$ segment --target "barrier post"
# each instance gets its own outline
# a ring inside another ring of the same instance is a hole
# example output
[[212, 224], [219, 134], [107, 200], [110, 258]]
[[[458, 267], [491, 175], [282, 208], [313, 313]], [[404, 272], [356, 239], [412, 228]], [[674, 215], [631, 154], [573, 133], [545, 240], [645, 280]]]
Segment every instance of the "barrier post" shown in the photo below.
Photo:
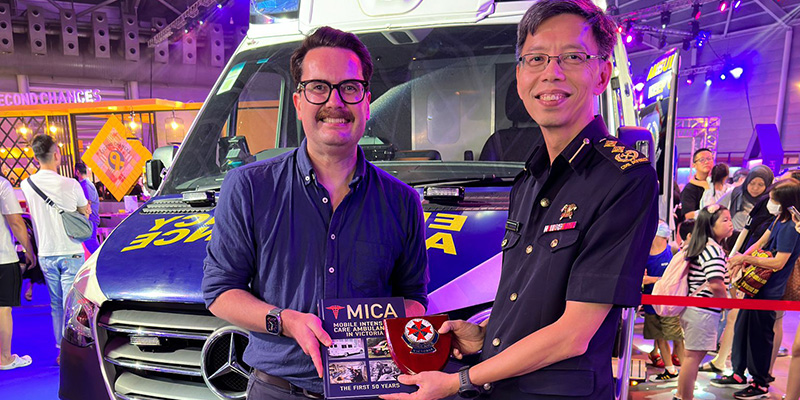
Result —
[[617, 372], [618, 377], [616, 395], [616, 400], [627, 400], [630, 385], [629, 381], [631, 368], [632, 348], [634, 332], [634, 324], [636, 315], [635, 308], [628, 307], [622, 310], [621, 318], [622, 322], [622, 331], [621, 354], [619, 354], [619, 358]]

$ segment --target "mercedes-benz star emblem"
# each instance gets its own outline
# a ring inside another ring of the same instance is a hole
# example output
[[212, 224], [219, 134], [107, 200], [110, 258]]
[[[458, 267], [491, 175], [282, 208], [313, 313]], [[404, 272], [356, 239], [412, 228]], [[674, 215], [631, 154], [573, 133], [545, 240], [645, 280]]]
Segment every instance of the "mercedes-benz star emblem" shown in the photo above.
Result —
[[221, 398], [230, 399], [245, 399], [247, 383], [250, 373], [251, 367], [245, 363], [241, 358], [249, 339], [248, 332], [234, 326], [227, 326], [219, 329], [210, 335], [202, 348], [201, 369], [203, 379], [212, 392]]

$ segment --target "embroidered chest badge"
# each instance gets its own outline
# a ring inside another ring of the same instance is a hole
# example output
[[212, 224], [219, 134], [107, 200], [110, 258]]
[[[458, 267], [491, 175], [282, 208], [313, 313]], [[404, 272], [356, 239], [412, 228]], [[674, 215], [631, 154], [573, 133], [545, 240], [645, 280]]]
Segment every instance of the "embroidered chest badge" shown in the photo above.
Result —
[[403, 333], [403, 340], [411, 349], [411, 354], [426, 354], [436, 352], [435, 344], [438, 343], [439, 335], [430, 322], [421, 318], [416, 318], [411, 320], [405, 325]]
[[570, 219], [572, 219], [574, 211], [578, 209], [577, 205], [573, 203], [569, 204], [567, 204], [561, 208], [561, 215], [559, 220]]

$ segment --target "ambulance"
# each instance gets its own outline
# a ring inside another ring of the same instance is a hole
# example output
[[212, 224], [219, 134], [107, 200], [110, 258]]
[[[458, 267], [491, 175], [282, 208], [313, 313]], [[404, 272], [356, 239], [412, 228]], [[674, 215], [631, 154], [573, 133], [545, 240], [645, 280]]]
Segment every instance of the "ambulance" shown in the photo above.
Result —
[[[469, 0], [298, 0], [251, 2], [251, 28], [218, 79], [179, 149], [159, 147], [147, 167], [147, 183], [158, 191], [150, 200], [124, 220], [82, 267], [66, 300], [64, 338], [62, 343], [60, 399], [171, 400], [244, 399], [249, 368], [240, 357], [248, 341], [248, 333], [214, 316], [205, 308], [200, 286], [206, 245], [213, 234], [215, 204], [227, 172], [242, 165], [265, 160], [297, 147], [305, 137], [291, 100], [295, 87], [289, 68], [291, 55], [307, 34], [324, 25], [355, 33], [369, 48], [374, 64], [369, 122], [360, 143], [368, 160], [416, 189], [423, 205], [430, 272], [430, 313], [449, 313], [451, 317], [481, 321], [488, 316], [499, 279], [503, 239], [512, 180], [523, 169], [528, 136], [539, 133], [516, 94], [516, 25], [533, 1]], [[614, 75], [607, 90], [597, 99], [597, 113], [604, 116], [609, 132], [616, 133], [621, 126], [637, 124], [633, 90], [625, 47], [620, 40], [613, 54]], [[636, 144], [645, 154], [652, 154], [652, 141]]]

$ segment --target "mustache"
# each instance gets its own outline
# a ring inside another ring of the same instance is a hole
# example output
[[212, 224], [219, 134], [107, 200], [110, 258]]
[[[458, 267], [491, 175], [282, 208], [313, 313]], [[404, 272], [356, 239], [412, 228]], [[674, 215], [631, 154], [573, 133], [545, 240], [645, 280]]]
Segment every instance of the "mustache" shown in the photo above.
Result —
[[345, 109], [321, 108], [316, 115], [317, 120], [321, 120], [327, 118], [342, 118], [351, 121], [355, 119], [352, 113]]

